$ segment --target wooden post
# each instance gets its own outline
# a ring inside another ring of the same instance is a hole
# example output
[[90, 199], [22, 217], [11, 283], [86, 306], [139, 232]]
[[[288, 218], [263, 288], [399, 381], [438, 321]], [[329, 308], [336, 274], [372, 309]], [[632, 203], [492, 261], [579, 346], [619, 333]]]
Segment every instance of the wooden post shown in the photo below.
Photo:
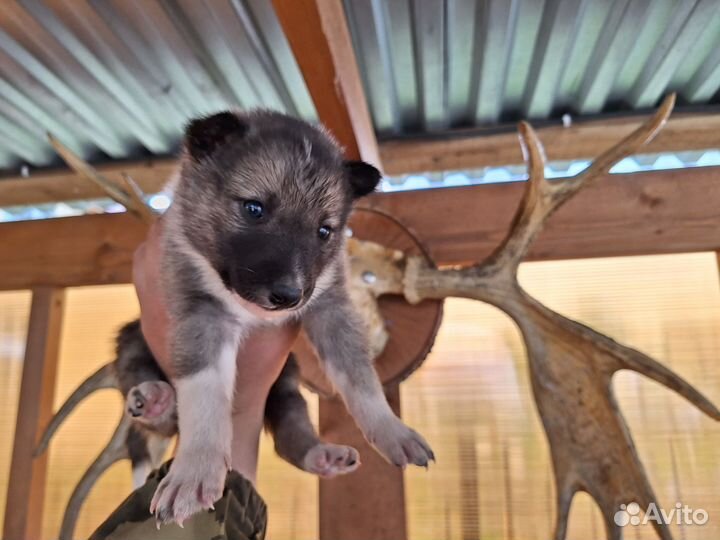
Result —
[[342, 0], [273, 0], [274, 9], [293, 52], [321, 121], [332, 133], [345, 150], [346, 157], [350, 159], [363, 159], [381, 168], [378, 146], [354, 51]]
[[[320, 480], [320, 540], [406, 540], [407, 532], [403, 474], [400, 469], [389, 464], [367, 443], [339, 398], [320, 400], [319, 415], [320, 433], [323, 440], [333, 443], [351, 445], [359, 451], [362, 465], [357, 471], [349, 475], [327, 480]], [[400, 414], [399, 386], [385, 390], [389, 402], [396, 414]]]
[[33, 451], [39, 434], [52, 415], [65, 293], [64, 289], [43, 287], [33, 290], [32, 302], [27, 337], [11, 465], [8, 487], [2, 540], [37, 540], [41, 537], [42, 515], [46, 475], [47, 454], [34, 460]]
[[[273, 6], [300, 68], [322, 123], [329, 129], [344, 148], [348, 159], [363, 159], [380, 167], [378, 148], [343, 7], [342, 0], [273, 0]], [[360, 452], [362, 465], [358, 471], [348, 476], [320, 482], [320, 540], [402, 540], [406, 538], [403, 479], [401, 471], [385, 462], [366, 442], [340, 400], [320, 400], [320, 432], [324, 440], [353, 446]], [[389, 392], [389, 402], [399, 412], [399, 392], [397, 387]]]

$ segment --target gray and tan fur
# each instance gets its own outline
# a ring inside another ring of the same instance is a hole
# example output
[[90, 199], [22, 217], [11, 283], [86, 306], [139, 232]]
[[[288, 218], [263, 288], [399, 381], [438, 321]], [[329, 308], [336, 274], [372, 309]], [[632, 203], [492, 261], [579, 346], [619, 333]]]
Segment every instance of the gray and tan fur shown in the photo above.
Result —
[[322, 360], [323, 367], [365, 436], [386, 459], [403, 468], [408, 462], [425, 467], [434, 455], [422, 437], [399, 421], [388, 405], [370, 360], [364, 327], [349, 299], [346, 285], [343, 231], [353, 200], [374, 191], [381, 175], [370, 164], [344, 161], [338, 146], [325, 132], [305, 122], [278, 113], [260, 111], [244, 114], [227, 112], [194, 121], [187, 128], [180, 174], [174, 186], [174, 201], [166, 215], [166, 231], [164, 279], [171, 316], [176, 322], [170, 342], [181, 438], [171, 470], [158, 487], [150, 507], [160, 522], [179, 522], [213, 504], [220, 496], [230, 462], [231, 416], [237, 348], [253, 328], [300, 319]]

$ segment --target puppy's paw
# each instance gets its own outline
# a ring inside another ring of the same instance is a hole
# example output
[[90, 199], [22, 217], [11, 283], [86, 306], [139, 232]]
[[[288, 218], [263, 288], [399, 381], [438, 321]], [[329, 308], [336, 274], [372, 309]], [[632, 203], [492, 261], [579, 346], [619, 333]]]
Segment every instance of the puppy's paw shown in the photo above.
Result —
[[147, 423], [151, 423], [156, 419], [166, 416], [169, 412], [174, 411], [176, 404], [176, 398], [174, 389], [169, 383], [162, 381], [146, 381], [132, 388], [128, 393], [126, 401], [126, 410], [133, 418], [140, 419]]
[[368, 440], [391, 464], [404, 468], [408, 463], [427, 468], [430, 460], [435, 461], [434, 453], [422, 436], [404, 424], [397, 417], [390, 417], [383, 421], [367, 434]]
[[201, 511], [213, 508], [214, 503], [222, 497], [226, 475], [229, 468], [229, 456], [208, 449], [204, 450], [194, 451], [181, 451], [173, 462], [168, 473], [159, 484], [151, 502], [150, 512], [154, 514], [158, 523], [170, 523], [174, 522], [180, 525], [191, 516]]
[[359, 454], [353, 447], [339, 445], [320, 443], [310, 449], [303, 459], [303, 469], [311, 473], [327, 478], [349, 473], [357, 469], [360, 465]]

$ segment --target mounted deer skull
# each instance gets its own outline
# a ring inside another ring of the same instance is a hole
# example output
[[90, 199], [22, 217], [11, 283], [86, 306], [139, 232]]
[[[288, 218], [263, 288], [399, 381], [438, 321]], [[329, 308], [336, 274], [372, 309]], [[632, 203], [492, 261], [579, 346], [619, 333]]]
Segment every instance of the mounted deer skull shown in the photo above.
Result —
[[[517, 272], [519, 264], [551, 215], [573, 196], [624, 157], [634, 154], [657, 134], [672, 111], [675, 95], [667, 97], [655, 115], [640, 128], [596, 159], [589, 168], [578, 176], [549, 182], [544, 175], [545, 160], [543, 148], [531, 126], [524, 122], [519, 125], [519, 133], [529, 173], [526, 190], [507, 236], [495, 252], [482, 263], [465, 268], [435, 269], [424, 257], [409, 256], [376, 244], [349, 239], [348, 247], [355, 261], [365, 270], [371, 271], [377, 279], [352, 286], [363, 287], [364, 309], [377, 321], [377, 310], [372, 301], [385, 294], [403, 295], [409, 302], [450, 297], [463, 297], [490, 303], [507, 313], [518, 325], [526, 345], [533, 392], [551, 449], [556, 487], [557, 511], [554, 539], [565, 539], [570, 505], [575, 493], [586, 490], [597, 503], [603, 513], [608, 540], [620, 540], [623, 531], [612, 519], [622, 503], [637, 502], [642, 508], [657, 500], [638, 456], [628, 428], [617, 406], [611, 384], [613, 373], [625, 369], [636, 371], [677, 392], [714, 420], [720, 421], [720, 411], [707, 399], [680, 377], [643, 353], [620, 344], [592, 329], [552, 311], [528, 295], [518, 283]], [[69, 151], [54, 141], [55, 146], [71, 167], [97, 182], [97, 174], [76, 158], [68, 159]], [[109, 195], [129, 207], [138, 216], [147, 220], [147, 211], [136, 206], [141, 199], [136, 192], [117, 197], [113, 189]], [[668, 526], [655, 522], [656, 533], [663, 540], [672, 539]], [[127, 187], [134, 191], [134, 185], [126, 180]]]

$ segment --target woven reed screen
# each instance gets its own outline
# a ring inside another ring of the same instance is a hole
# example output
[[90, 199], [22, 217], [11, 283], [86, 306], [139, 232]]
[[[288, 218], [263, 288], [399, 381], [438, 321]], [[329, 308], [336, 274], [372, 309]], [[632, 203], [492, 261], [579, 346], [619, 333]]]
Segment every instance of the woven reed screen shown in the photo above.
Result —
[[[409, 423], [424, 433], [435, 447], [439, 463], [428, 472], [413, 469], [407, 473], [407, 494], [410, 537], [414, 540], [467, 539], [541, 540], [550, 536], [553, 494], [548, 452], [530, 394], [523, 347], [513, 323], [495, 309], [472, 301], [450, 300], [437, 343], [422, 369], [403, 385], [403, 412]], [[520, 278], [529, 291], [555, 309], [595, 327], [662, 360], [692, 382], [718, 404], [720, 398], [720, 298], [716, 260], [711, 253], [525, 264]], [[661, 502], [668, 511], [678, 502], [706, 510], [711, 518], [705, 526], [674, 527], [677, 538], [704, 540], [720, 537], [720, 429], [671, 393], [632, 374], [622, 373], [616, 379], [617, 394]], [[58, 403], [91, 371], [111, 357], [113, 330], [138, 312], [131, 287], [97, 287], [69, 290], [60, 364]], [[57, 530], [63, 506], [81, 472], [108, 437], [120, 408], [118, 397], [108, 390], [87, 402], [63, 429], [52, 446], [43, 539], [50, 539]], [[263, 439], [259, 488], [270, 506], [270, 537], [274, 540], [310, 540], [317, 537], [317, 483], [312, 477], [294, 470], [273, 455], [271, 442]], [[0, 516], [4, 501], [29, 299], [26, 292], [0, 294], [0, 422]], [[116, 465], [93, 491], [79, 522], [78, 537], [83, 537], [126, 495], [130, 484], [128, 465]], [[569, 538], [583, 540], [601, 538], [603, 524], [588, 498], [580, 495], [574, 503]], [[635, 540], [654, 539], [649, 527], [637, 526], [625, 535]], [[314, 415], [317, 401], [310, 398]]]

